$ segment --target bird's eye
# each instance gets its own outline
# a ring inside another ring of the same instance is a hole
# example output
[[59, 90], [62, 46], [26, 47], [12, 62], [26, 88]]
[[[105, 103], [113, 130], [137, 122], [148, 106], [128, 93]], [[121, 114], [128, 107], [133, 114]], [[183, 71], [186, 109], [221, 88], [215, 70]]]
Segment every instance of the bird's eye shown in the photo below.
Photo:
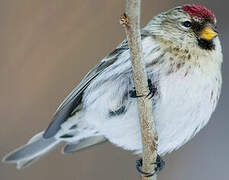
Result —
[[192, 24], [190, 21], [185, 21], [184, 23], [183, 21], [183, 26], [189, 28], [193, 25]]

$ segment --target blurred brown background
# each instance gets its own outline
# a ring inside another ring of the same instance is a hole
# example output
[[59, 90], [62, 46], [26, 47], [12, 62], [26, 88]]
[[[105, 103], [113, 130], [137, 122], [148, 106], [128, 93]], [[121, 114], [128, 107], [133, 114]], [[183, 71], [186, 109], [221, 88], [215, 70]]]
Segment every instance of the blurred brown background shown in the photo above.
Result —
[[[119, 17], [125, 7], [125, 0], [32, 0], [0, 0], [0, 119], [0, 158], [2, 158], [6, 153], [23, 144], [34, 134], [47, 127], [54, 112], [58, 105], [88, 71], [93, 66], [119, 43], [124, 39], [124, 33], [119, 24]], [[198, 179], [213, 180], [217, 179], [224, 180], [229, 180], [229, 169], [228, 160], [229, 144], [228, 140], [229, 134], [228, 108], [229, 102], [228, 88], [229, 81], [227, 69], [229, 53], [227, 49], [229, 45], [228, 28], [228, 6], [226, 0], [217, 1], [213, 0], [202, 1], [152, 0], [142, 0], [142, 22], [143, 26], [154, 14], [184, 3], [197, 3], [204, 4], [213, 10], [218, 18], [218, 28], [220, 32], [224, 51], [224, 86], [219, 105], [210, 122], [194, 139], [178, 151], [166, 156], [166, 167], [160, 174], [158, 180], [189, 180]], [[0, 164], [0, 180], [37, 180], [52, 179], [59, 180], [63, 179], [74, 180], [109, 179], [138, 180], [139, 176], [135, 169], [135, 161], [137, 157], [108, 143], [80, 152], [74, 155], [61, 155], [59, 149], [54, 151], [29, 168], [19, 171], [12, 165]]]

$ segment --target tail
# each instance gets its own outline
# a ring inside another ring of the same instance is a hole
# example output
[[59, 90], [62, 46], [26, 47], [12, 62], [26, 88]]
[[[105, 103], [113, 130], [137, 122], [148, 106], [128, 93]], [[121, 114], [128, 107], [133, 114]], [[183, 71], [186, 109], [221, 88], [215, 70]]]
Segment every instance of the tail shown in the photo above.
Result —
[[[65, 138], [65, 140], [57, 139], [53, 137], [47, 139], [43, 138], [43, 136], [44, 132], [41, 132], [30, 139], [30, 141], [25, 145], [19, 148], [5, 156], [2, 161], [8, 163], [15, 163], [17, 164], [17, 168], [20, 169], [24, 168], [30, 165], [47, 153], [54, 149], [57, 145], [64, 141], [67, 142]], [[103, 136], [94, 136], [86, 138], [85, 138], [75, 142], [76, 143], [70, 143], [66, 145], [63, 149], [63, 152], [66, 154], [72, 153], [95, 145], [106, 141], [105, 137]]]
[[20, 169], [26, 167], [30, 165], [34, 162], [39, 159], [44, 155], [56, 147], [61, 141], [59, 140], [57, 140], [53, 137], [48, 139], [44, 139], [43, 136], [43, 132], [42, 132], [31, 138], [31, 139], [27, 144], [21, 147], [10, 153], [3, 158], [3, 162], [10, 163], [15, 163], [17, 164], [17, 168]]
[[106, 138], [103, 136], [91, 136], [93, 137], [89, 137], [81, 140], [75, 143], [71, 143], [66, 145], [63, 149], [62, 152], [65, 154], [70, 154], [89, 147], [100, 144], [101, 143], [106, 142]]

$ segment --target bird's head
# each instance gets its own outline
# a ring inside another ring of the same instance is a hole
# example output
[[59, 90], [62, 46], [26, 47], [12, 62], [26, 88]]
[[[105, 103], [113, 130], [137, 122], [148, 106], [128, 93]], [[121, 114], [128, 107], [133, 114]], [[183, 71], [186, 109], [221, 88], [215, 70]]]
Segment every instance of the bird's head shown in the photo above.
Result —
[[146, 27], [147, 30], [151, 31], [154, 36], [162, 41], [166, 44], [170, 45], [173, 44], [178, 48], [197, 49], [203, 52], [204, 51], [209, 52], [215, 50], [219, 43], [218, 34], [216, 30], [216, 18], [212, 11], [203, 6], [199, 5], [183, 5], [162, 13], [154, 17]]

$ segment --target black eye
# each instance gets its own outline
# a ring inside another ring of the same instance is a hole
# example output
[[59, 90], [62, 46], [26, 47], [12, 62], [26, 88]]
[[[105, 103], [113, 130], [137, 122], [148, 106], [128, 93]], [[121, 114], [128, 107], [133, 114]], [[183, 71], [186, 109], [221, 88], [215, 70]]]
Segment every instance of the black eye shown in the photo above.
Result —
[[183, 26], [187, 27], [188, 28], [192, 26], [192, 23], [189, 21], [185, 21], [184, 23], [183, 21]]

